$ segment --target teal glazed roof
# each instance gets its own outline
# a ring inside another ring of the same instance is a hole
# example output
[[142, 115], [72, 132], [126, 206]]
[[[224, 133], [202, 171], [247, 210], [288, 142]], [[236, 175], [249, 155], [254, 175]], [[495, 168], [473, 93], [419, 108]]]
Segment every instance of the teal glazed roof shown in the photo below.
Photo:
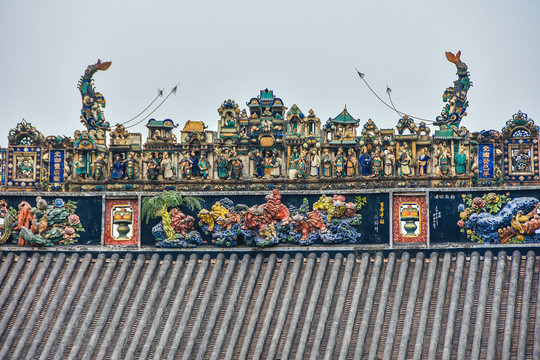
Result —
[[260, 95], [257, 97], [251, 98], [249, 102], [246, 103], [250, 108], [259, 106], [264, 107], [283, 107], [283, 101], [279, 98], [275, 97], [272, 90], [265, 89], [260, 91]]
[[333, 123], [348, 124], [358, 124], [360, 120], [358, 120], [352, 117], [349, 113], [346, 107], [344, 109], [339, 115], [332, 119], [330, 119], [327, 121]]
[[436, 130], [435, 133], [434, 138], [437, 139], [444, 140], [461, 139], [461, 137], [457, 136], [455, 131], [452, 129], [445, 129], [443, 130]]
[[273, 91], [274, 90], [270, 90], [266, 89], [260, 91], [260, 99], [263, 100], [271, 100], [274, 98]]
[[159, 120], [153, 118], [148, 121], [148, 122], [146, 126], [148, 128], [174, 128], [178, 127], [178, 124], [174, 124], [174, 123], [171, 119]]
[[510, 253], [503, 251], [479, 253], [451, 252], [345, 252], [281, 253], [272, 251], [240, 254], [199, 254], [181, 253], [161, 255], [145, 253], [71, 254], [60, 252], [26, 253], [0, 252], [0, 359], [9, 359], [364, 359], [510, 359], [540, 359], [540, 309], [537, 305], [539, 282], [540, 256], [524, 248]]

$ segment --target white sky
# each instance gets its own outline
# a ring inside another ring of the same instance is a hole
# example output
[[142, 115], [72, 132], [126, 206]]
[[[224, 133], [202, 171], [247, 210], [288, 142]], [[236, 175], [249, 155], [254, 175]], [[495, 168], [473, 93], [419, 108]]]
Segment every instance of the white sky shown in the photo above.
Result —
[[[46, 135], [70, 135], [84, 127], [79, 121], [81, 102], [77, 84], [87, 65], [95, 63], [98, 59], [113, 61], [110, 69], [95, 75], [95, 88], [107, 99], [106, 118], [112, 125], [127, 120], [144, 109], [157, 93], [157, 88], [165, 88], [165, 94], [180, 81], [180, 91], [151, 116], [158, 119], [171, 118], [182, 127], [187, 120], [202, 120], [213, 130], [217, 130], [218, 108], [225, 99], [234, 99], [243, 109], [249, 99], [258, 95], [260, 89], [269, 88], [290, 108], [295, 102], [306, 115], [311, 107], [322, 121], [339, 114], [345, 104], [353, 116], [361, 120], [360, 127], [371, 117], [380, 128], [395, 127], [399, 117], [375, 98], [354, 72], [355, 67], [365, 74], [372, 87], [386, 99], [386, 83], [392, 88], [392, 97], [398, 109], [416, 116], [434, 119], [443, 109], [442, 93], [457, 78], [455, 66], [446, 60], [444, 51], [462, 51], [461, 59], [468, 65], [473, 86], [470, 90], [468, 115], [461, 124], [472, 130], [499, 129], [520, 109], [540, 125], [540, 64], [540, 1], [528, 1], [340, 1], [193, 1], [165, 0], [147, 1], [2, 1], [0, 7], [0, 146], [6, 147], [8, 131], [24, 118]], [[145, 121], [133, 129], [146, 135]]]

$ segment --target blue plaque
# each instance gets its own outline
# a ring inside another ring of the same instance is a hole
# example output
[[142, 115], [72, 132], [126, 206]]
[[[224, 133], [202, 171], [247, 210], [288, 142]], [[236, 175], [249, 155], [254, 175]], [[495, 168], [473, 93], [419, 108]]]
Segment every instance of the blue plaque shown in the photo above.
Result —
[[479, 179], [490, 179], [494, 178], [494, 144], [478, 144], [478, 161]]
[[64, 182], [64, 164], [65, 150], [51, 150], [50, 153], [50, 172], [49, 170], [50, 175], [49, 182], [52, 184], [60, 184]]

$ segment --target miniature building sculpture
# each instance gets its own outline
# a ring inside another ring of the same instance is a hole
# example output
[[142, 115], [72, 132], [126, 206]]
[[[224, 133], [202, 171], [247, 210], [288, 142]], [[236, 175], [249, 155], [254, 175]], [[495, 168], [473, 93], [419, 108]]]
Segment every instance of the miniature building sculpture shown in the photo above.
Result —
[[99, 70], [107, 70], [111, 63], [99, 61], [87, 68], [79, 84], [83, 103], [82, 118], [86, 129], [76, 131], [73, 138], [58, 136], [45, 137], [33, 126], [24, 120], [9, 132], [9, 145], [2, 166], [5, 189], [57, 191], [146, 190], [257, 190], [270, 190], [275, 187], [288, 190], [440, 187], [465, 186], [495, 186], [529, 184], [540, 184], [538, 160], [538, 126], [522, 111], [517, 112], [501, 131], [492, 130], [472, 134], [460, 124], [468, 108], [467, 93], [471, 86], [468, 70], [458, 54], [446, 53], [448, 61], [456, 64], [459, 78], [445, 92], [443, 99], [447, 104], [435, 123], [438, 127], [433, 134], [424, 121], [417, 123], [407, 115], [400, 117], [394, 129], [380, 129], [372, 118], [363, 123], [352, 116], [346, 108], [323, 125], [312, 109], [306, 114], [294, 103], [288, 111], [283, 101], [268, 89], [261, 90], [260, 94], [247, 102], [247, 111], [232, 99], [225, 100], [218, 109], [219, 118], [217, 131], [210, 131], [203, 121], [187, 121], [178, 137], [174, 130], [179, 126], [172, 119], [150, 119], [146, 125], [148, 134], [144, 144], [141, 134], [133, 133], [120, 124], [111, 130], [103, 115], [104, 97], [93, 89], [92, 77]]

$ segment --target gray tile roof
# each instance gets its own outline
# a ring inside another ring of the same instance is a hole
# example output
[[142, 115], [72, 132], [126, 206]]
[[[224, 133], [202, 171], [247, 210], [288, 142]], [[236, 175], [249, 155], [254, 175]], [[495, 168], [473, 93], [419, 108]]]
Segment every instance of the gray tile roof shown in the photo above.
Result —
[[492, 253], [410, 252], [280, 254], [271, 252], [240, 256], [181, 254], [170, 255], [119, 253], [106, 254], [25, 253], [3, 252], [0, 265], [0, 358], [33, 359], [65, 358], [90, 359], [239, 359], [249, 358], [296, 359], [425, 359], [540, 358], [540, 314], [536, 306], [539, 293], [540, 258], [532, 251], [508, 253], [503, 251]]

